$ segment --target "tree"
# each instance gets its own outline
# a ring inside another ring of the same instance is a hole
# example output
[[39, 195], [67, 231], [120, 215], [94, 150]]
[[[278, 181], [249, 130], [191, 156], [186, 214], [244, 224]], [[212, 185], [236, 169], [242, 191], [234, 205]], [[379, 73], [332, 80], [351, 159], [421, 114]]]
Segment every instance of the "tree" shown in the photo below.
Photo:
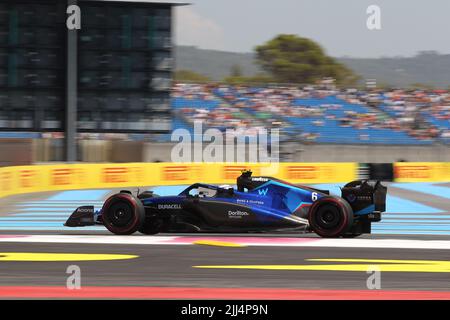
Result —
[[411, 89], [427, 90], [431, 90], [436, 89], [434, 88], [436, 87], [431, 84], [417, 83], [413, 83], [408, 86]]
[[260, 73], [257, 74], [252, 76], [232, 76], [226, 77], [221, 81], [228, 84], [237, 85], [260, 85], [264, 84], [273, 83], [275, 82], [273, 78], [270, 76], [266, 74]]
[[242, 69], [240, 65], [236, 64], [235, 64], [231, 66], [230, 71], [230, 76], [233, 77], [242, 77], [243, 75]]
[[325, 77], [333, 77], [338, 84], [354, 84], [359, 78], [350, 69], [339, 63], [333, 58], [326, 55], [320, 45], [309, 39], [291, 35], [282, 34], [269, 41], [262, 45], [256, 47], [256, 55], [257, 61], [265, 71], [272, 75], [278, 82], [287, 83], [313, 83]]
[[201, 83], [210, 82], [211, 80], [210, 78], [204, 75], [195, 72], [190, 70], [176, 70], [174, 74], [174, 80], [180, 82], [192, 82]]

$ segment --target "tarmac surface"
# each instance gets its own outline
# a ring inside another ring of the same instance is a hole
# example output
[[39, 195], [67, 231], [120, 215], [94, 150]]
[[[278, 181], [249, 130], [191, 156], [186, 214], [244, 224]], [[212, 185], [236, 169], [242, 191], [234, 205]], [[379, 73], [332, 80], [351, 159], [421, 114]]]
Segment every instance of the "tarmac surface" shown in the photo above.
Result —
[[[188, 298], [233, 299], [316, 299], [373, 299], [399, 299], [450, 299], [450, 185], [413, 184], [409, 185], [392, 184], [388, 191], [393, 205], [372, 234], [353, 239], [322, 239], [313, 234], [292, 233], [256, 234], [175, 234], [115, 236], [100, 228], [71, 229], [60, 226], [58, 207], [68, 217], [72, 211], [65, 208], [81, 201], [72, 194], [38, 194], [24, 197], [18, 196], [0, 200], [0, 298], [130, 298], [183, 299]], [[70, 290], [74, 268], [78, 270], [80, 290]], [[114, 190], [106, 190], [94, 203], [99, 203]]]

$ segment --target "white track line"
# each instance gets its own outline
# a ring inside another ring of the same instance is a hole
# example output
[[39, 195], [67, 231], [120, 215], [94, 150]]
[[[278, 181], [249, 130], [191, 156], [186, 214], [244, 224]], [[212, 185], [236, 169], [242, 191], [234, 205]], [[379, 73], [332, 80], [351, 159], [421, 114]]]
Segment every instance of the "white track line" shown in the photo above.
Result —
[[450, 240], [413, 240], [391, 239], [332, 239], [308, 238], [245, 237], [203, 236], [118, 236], [72, 235], [25, 235], [15, 236], [1, 235], [0, 242], [29, 243], [62, 243], [85, 244], [148, 245], [192, 245], [195, 241], [204, 240], [235, 243], [248, 246], [271, 246], [294, 247], [325, 247], [348, 248], [380, 248], [391, 249], [395, 248], [402, 249], [437, 249], [450, 250]]

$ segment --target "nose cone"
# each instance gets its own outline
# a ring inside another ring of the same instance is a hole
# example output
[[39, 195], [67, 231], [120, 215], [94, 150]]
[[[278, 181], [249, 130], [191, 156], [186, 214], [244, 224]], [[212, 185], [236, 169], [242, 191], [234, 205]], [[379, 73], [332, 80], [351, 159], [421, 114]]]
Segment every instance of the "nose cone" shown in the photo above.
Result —
[[64, 224], [64, 226], [70, 227], [74, 227], [87, 226], [95, 225], [94, 214], [94, 206], [81, 206], [83, 207], [78, 207], [71, 215]]

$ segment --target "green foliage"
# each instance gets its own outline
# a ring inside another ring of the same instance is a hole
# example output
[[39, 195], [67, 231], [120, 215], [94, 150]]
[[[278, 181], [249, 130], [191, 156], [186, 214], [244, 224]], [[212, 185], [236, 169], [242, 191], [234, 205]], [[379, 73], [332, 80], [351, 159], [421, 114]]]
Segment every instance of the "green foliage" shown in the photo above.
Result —
[[437, 89], [432, 84], [414, 83], [413, 83], [408, 86], [409, 89], [429, 90]]
[[263, 84], [274, 83], [275, 82], [274, 78], [270, 76], [265, 74], [260, 73], [254, 76], [230, 76], [223, 79], [223, 82], [228, 84], [237, 85], [258, 85]]
[[230, 72], [230, 77], [242, 77], [243, 74], [241, 66], [237, 64], [235, 64], [231, 67]]
[[350, 69], [339, 63], [333, 58], [326, 55], [324, 51], [318, 44], [311, 40], [306, 38], [302, 38], [295, 35], [283, 35], [278, 35], [278, 36], [262, 45], [256, 47], [256, 57], [258, 62], [263, 69], [273, 76], [276, 81], [282, 83], [313, 83], [325, 77], [330, 77], [335, 78], [338, 84], [354, 84], [359, 78]]
[[195, 72], [190, 70], [176, 70], [174, 74], [174, 80], [178, 82], [187, 82], [204, 83], [209, 82], [212, 80], [210, 78], [204, 75]]

